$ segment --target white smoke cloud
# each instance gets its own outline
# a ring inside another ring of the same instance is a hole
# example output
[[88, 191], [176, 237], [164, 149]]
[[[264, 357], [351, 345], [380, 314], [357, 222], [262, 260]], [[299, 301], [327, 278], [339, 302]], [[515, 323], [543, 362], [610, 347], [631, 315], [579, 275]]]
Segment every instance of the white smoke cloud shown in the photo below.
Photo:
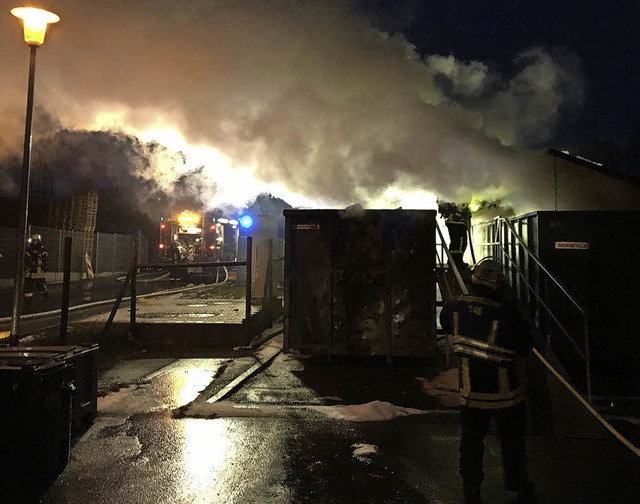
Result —
[[[434, 196], [427, 203], [428, 193], [454, 198], [470, 192], [514, 195], [524, 176], [535, 182], [536, 157], [523, 150], [528, 141], [538, 146], [548, 139], [564, 106], [581, 102], [582, 86], [576, 63], [536, 47], [515, 57], [513, 77], [503, 76], [483, 62], [461, 62], [453, 56], [432, 55], [422, 58], [404, 38], [379, 32], [349, 1], [309, 0], [194, 0], [186, 3], [173, 0], [111, 0], [107, 2], [57, 1], [45, 6], [59, 14], [62, 22], [50, 28], [45, 45], [38, 50], [37, 101], [69, 129], [109, 128], [149, 139], [150, 131], [173, 130], [183, 139], [184, 163], [163, 156], [138, 169], [137, 176], [168, 189], [186, 172], [204, 166], [199, 182], [200, 200], [216, 204], [268, 186], [276, 196], [300, 195], [324, 205], [341, 205], [355, 202], [403, 204], [402, 192], [423, 191], [426, 206], [434, 206]], [[0, 17], [0, 63], [3, 67], [0, 129], [4, 153], [18, 151], [28, 56], [17, 21], [7, 14]], [[537, 198], [532, 184], [527, 195], [518, 190], [520, 200]], [[189, 159], [191, 147], [200, 147], [198, 162]], [[239, 190], [224, 193], [232, 185]], [[248, 183], [252, 175], [259, 183]]]
[[573, 112], [582, 105], [584, 98], [584, 86], [580, 65], [575, 55], [564, 51], [555, 50], [553, 54], [535, 46], [515, 56], [513, 63], [514, 75], [508, 79], [482, 62], [461, 62], [450, 56], [431, 55], [426, 58], [427, 67], [438, 78], [444, 79], [444, 86], [448, 93], [470, 110], [478, 111], [482, 118], [481, 131], [489, 137], [498, 139], [502, 144], [525, 149], [529, 146], [544, 144], [551, 136], [564, 108]]

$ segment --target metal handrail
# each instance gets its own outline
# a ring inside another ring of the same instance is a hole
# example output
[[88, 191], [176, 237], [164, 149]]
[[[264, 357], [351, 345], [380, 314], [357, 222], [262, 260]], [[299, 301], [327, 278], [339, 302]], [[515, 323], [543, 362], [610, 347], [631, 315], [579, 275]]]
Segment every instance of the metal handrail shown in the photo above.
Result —
[[[466, 295], [468, 294], [468, 290], [456, 265], [452, 255], [449, 249], [446, 245], [443, 234], [438, 223], [436, 223], [436, 229], [441, 241], [441, 247], [446, 254], [449, 262], [448, 263], [450, 267], [451, 267], [457, 282], [462, 292]], [[442, 264], [444, 264], [444, 258], [441, 259], [438, 254], [438, 259], [440, 259]]]
[[[526, 279], [520, 270], [518, 268], [518, 274], [521, 279], [530, 292], [534, 294], [536, 298], [545, 309], [552, 319], [571, 343], [576, 351], [584, 361], [586, 359], [586, 355], [573, 339], [569, 333], [566, 330], [559, 319], [554, 314], [551, 309], [542, 299]], [[503, 255], [509, 259], [510, 263], [515, 264], [515, 260], [509, 256], [509, 254], [503, 250]]]
[[[591, 402], [591, 378], [588, 321], [588, 312], [571, 294], [568, 290], [540, 261], [533, 252], [525, 243], [515, 229], [512, 223], [503, 217], [499, 216], [494, 219], [497, 228], [499, 237], [497, 241], [484, 244], [484, 246], [490, 246], [499, 247], [501, 253], [511, 264], [515, 266], [519, 277], [530, 293], [532, 293], [539, 303], [572, 345], [580, 358], [584, 361], [585, 366], [586, 384], [586, 392], [587, 400]], [[573, 304], [581, 314], [584, 337], [584, 351], [582, 351], [574, 339], [565, 328], [561, 322], [542, 299], [531, 284], [527, 281], [517, 263], [516, 259], [509, 254], [504, 245], [504, 240], [501, 238], [505, 227], [523, 251], [554, 284], [559, 288], [561, 293]]]
[[[468, 290], [464, 282], [451, 253], [445, 241], [440, 225], [436, 221], [436, 227], [437, 233], [440, 239], [440, 247], [443, 252], [442, 255], [438, 252], [438, 248], [436, 245], [436, 257], [439, 265], [444, 269], [444, 255], [446, 255], [448, 259], [448, 263], [454, 274], [455, 279], [461, 291], [464, 295], [468, 295]], [[452, 346], [449, 337], [445, 337], [445, 363], [447, 368], [450, 366], [452, 353]], [[446, 275], [443, 275], [445, 285], [441, 286], [441, 294], [443, 287], [446, 288], [449, 300], [453, 297], [452, 289], [449, 280]]]
[[559, 280], [557, 280], [554, 276], [540, 261], [524, 242], [515, 230], [514, 226], [509, 221], [502, 217], [498, 217], [498, 219], [505, 223], [514, 237], [527, 253], [527, 254], [549, 277], [561, 290], [578, 309], [581, 312], [586, 315], [587, 311], [582, 306], [569, 292], [562, 284]]

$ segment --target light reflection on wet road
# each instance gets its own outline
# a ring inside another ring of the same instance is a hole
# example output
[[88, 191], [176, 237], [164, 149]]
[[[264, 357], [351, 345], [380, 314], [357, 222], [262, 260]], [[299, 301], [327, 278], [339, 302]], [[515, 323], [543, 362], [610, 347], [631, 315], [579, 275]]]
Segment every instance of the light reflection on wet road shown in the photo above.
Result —
[[173, 409], [195, 400], [198, 396], [213, 380], [217, 371], [225, 364], [219, 359], [190, 359], [179, 361], [169, 369], [156, 377], [152, 387], [157, 391], [154, 395], [158, 395], [158, 400], [163, 402], [165, 407]]
[[[75, 444], [69, 465], [41, 500], [41, 504], [160, 504], [259, 504], [427, 504], [460, 502], [460, 481], [457, 473], [459, 430], [456, 419], [415, 415], [384, 421], [357, 422], [332, 419], [319, 411], [318, 404], [330, 406], [345, 398], [348, 404], [359, 404], [376, 399], [398, 405], [428, 408], [429, 402], [416, 384], [415, 371], [372, 367], [365, 369], [314, 367], [290, 356], [280, 355], [268, 367], [218, 404], [221, 408], [198, 409], [206, 418], [188, 417], [187, 403], [207, 405], [206, 400], [255, 363], [255, 357], [247, 355], [231, 359], [140, 360], [140, 369], [125, 360], [121, 369], [105, 374], [102, 378], [130, 384], [100, 400], [99, 414], [93, 425]], [[530, 441], [531, 472], [547, 502], [556, 504], [614, 502], [632, 502], [639, 491], [637, 476], [640, 463], [612, 441], [584, 439], [533, 437]], [[508, 502], [509, 495], [503, 491], [500, 446], [495, 435], [486, 439], [484, 501], [488, 503]], [[374, 457], [355, 457], [354, 446], [374, 446]], [[601, 465], [606, 453], [607, 466]]]
[[[148, 363], [142, 376], [135, 377], [135, 368], [129, 363], [123, 372], [111, 371], [111, 376], [132, 384], [99, 400], [99, 418], [77, 442], [67, 468], [42, 499], [42, 504], [90, 502], [109, 504], [154, 503], [263, 503], [386, 502], [422, 503], [432, 502], [404, 483], [401, 477], [383, 464], [370, 466], [352, 457], [352, 444], [367, 441], [367, 437], [351, 424], [334, 421], [311, 410], [296, 409], [296, 413], [279, 417], [249, 416], [222, 418], [177, 418], [171, 413], [178, 407], [188, 404], [206, 390], [206, 396], [212, 395], [216, 375], [223, 377], [228, 361], [221, 359], [182, 359], [171, 362], [156, 360], [158, 370], [150, 372]], [[256, 361], [251, 357], [236, 359], [233, 373], [237, 375]], [[254, 386], [261, 390], [248, 391], [248, 397], [268, 399], [270, 393], [255, 379]], [[269, 370], [270, 380], [278, 384], [276, 388], [287, 386], [279, 375]], [[297, 380], [291, 394], [299, 405], [302, 388]], [[318, 398], [313, 394], [305, 393], [311, 404], [318, 404]], [[240, 394], [242, 405], [248, 407], [246, 394]], [[289, 374], [290, 368], [280, 362], [284, 374]], [[287, 394], [281, 392], [276, 395], [282, 400]]]

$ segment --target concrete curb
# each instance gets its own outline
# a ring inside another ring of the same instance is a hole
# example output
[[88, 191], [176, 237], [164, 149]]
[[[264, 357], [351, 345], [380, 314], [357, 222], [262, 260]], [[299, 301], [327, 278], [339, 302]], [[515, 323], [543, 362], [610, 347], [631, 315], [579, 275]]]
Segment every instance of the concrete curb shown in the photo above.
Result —
[[256, 337], [250, 342], [249, 346], [254, 350], [261, 346], [266, 342], [272, 338], [278, 335], [283, 333], [284, 329], [282, 323], [278, 323], [273, 327], [264, 331], [262, 334]]

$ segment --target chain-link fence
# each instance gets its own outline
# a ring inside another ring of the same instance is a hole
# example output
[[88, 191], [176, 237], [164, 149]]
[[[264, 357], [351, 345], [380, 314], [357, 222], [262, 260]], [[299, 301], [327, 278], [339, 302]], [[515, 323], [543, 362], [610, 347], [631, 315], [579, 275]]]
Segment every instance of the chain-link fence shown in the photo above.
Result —
[[[63, 276], [64, 250], [65, 238], [70, 237], [72, 241], [71, 260], [71, 277], [73, 281], [92, 275], [110, 275], [127, 272], [131, 258], [131, 245], [134, 240], [138, 242], [138, 259], [141, 263], [146, 261], [148, 253], [148, 239], [140, 234], [90, 233], [33, 226], [29, 226], [28, 236], [38, 232], [42, 237], [42, 241], [48, 253], [48, 271], [46, 275], [47, 282], [56, 282], [61, 281]], [[0, 286], [12, 286], [15, 277], [17, 229], [12, 228], [0, 228]]]
[[148, 240], [142, 234], [134, 235], [110, 234], [98, 232], [95, 236], [95, 242], [93, 264], [93, 268], [94, 274], [99, 275], [124, 272], [128, 271], [131, 260], [131, 245], [133, 241], [137, 241], [138, 245], [138, 261], [141, 263], [147, 261], [148, 255]]
[[[28, 235], [39, 233], [48, 255], [48, 270], [46, 274], [46, 289], [35, 289], [34, 295], [21, 305], [19, 327], [19, 338], [49, 334], [59, 334], [65, 299], [64, 270], [66, 240], [71, 239], [69, 284], [66, 298], [69, 305], [69, 322], [75, 322], [83, 311], [86, 316], [87, 310], [100, 313], [109, 310], [122, 285], [122, 281], [132, 261], [132, 243], [138, 242], [138, 261], [146, 261], [149, 241], [140, 234], [125, 234], [87, 233], [76, 231], [29, 226]], [[0, 341], [5, 341], [12, 327], [14, 286], [15, 276], [17, 230], [12, 228], [0, 228], [0, 318]], [[102, 326], [107, 319], [106, 314], [102, 319]]]

